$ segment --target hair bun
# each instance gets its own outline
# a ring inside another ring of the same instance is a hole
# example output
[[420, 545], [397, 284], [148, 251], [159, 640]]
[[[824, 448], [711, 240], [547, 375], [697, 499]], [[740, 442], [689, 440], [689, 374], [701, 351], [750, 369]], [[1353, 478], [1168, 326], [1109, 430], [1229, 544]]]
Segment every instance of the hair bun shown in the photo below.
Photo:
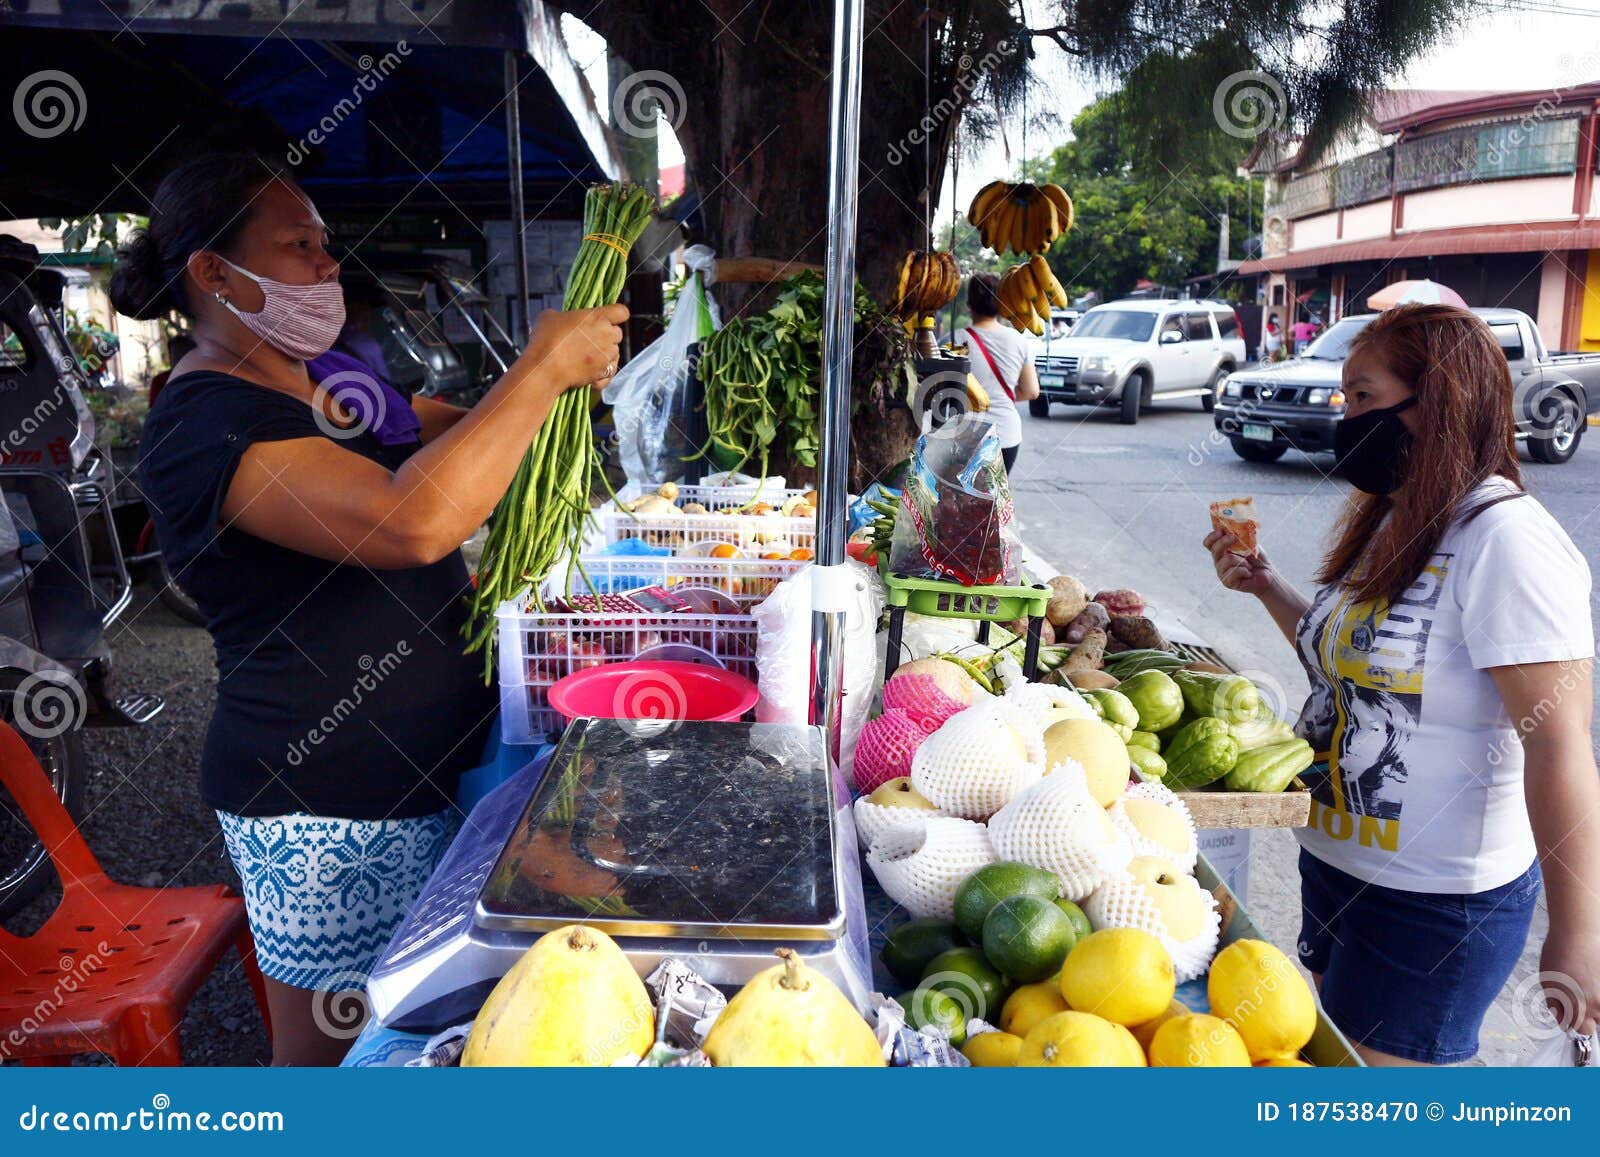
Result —
[[109, 282], [109, 298], [118, 313], [139, 320], [155, 319], [179, 307], [170, 280], [163, 268], [157, 246], [146, 230], [140, 229], [121, 248]]

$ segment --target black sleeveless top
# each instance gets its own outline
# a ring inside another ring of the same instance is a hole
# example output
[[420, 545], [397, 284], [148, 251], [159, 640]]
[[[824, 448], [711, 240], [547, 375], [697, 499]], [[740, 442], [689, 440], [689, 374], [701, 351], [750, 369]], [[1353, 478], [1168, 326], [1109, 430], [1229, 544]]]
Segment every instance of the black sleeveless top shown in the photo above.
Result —
[[[417, 817], [450, 807], [460, 772], [476, 765], [498, 702], [483, 682], [481, 657], [462, 652], [468, 572], [459, 551], [430, 566], [387, 571], [324, 560], [268, 542], [236, 528], [218, 530], [220, 510], [241, 456], [255, 442], [327, 436], [304, 401], [226, 374], [194, 371], [168, 382], [148, 416], [141, 444], [142, 481], [163, 553], [178, 581], [204, 612], [216, 649], [219, 695], [202, 754], [202, 795], [215, 808], [250, 817], [302, 813], [357, 819]], [[394, 471], [421, 445], [384, 445], [367, 432], [338, 443]]]

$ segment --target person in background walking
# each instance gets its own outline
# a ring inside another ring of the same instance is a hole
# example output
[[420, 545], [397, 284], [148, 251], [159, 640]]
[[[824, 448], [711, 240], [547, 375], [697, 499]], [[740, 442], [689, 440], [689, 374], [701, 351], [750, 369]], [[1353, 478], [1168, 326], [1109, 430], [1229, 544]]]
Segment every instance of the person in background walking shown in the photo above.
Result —
[[1277, 313], [1272, 313], [1268, 317], [1263, 329], [1258, 350], [1258, 359], [1264, 362], [1277, 360], [1283, 346], [1283, 336]]
[[987, 414], [998, 435], [1007, 473], [1014, 467], [1022, 438], [1022, 427], [1016, 403], [1036, 399], [1040, 392], [1031, 342], [1012, 327], [999, 321], [998, 279], [994, 274], [976, 273], [968, 279], [967, 302], [973, 320], [955, 339], [969, 346], [970, 369], [989, 396], [990, 402]]

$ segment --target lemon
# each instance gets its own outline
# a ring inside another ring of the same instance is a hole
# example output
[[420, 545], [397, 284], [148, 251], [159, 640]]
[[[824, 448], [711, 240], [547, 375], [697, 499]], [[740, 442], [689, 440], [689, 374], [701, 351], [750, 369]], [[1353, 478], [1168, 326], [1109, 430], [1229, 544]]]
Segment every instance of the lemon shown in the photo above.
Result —
[[1316, 1067], [1298, 1058], [1284, 1057], [1278, 1057], [1256, 1062], [1255, 1067]]
[[1000, 1026], [1005, 1032], [1024, 1037], [1044, 1018], [1068, 1010], [1068, 1005], [1060, 994], [1058, 984], [1045, 981], [1018, 987], [1007, 999], [1001, 1011]]
[[1009, 1032], [987, 1032], [969, 1038], [961, 1050], [963, 1056], [975, 1067], [1014, 1067], [1018, 1062], [1018, 1056], [1023, 1043], [1022, 1038]]
[[1310, 1039], [1317, 1025], [1316, 1004], [1309, 987], [1289, 959], [1278, 948], [1264, 941], [1247, 939], [1234, 942], [1219, 952], [1211, 967], [1207, 988], [1212, 1013], [1228, 1021], [1239, 1031], [1253, 1061], [1295, 1057]]
[[1250, 1058], [1243, 1040], [1232, 1026], [1218, 1017], [1202, 1014], [1191, 1014], [1170, 1018], [1157, 1029], [1149, 1047], [1150, 1064], [1155, 1067], [1250, 1067]]
[[1017, 1061], [1018, 1067], [1142, 1067], [1146, 1063], [1143, 1054], [1127, 1029], [1097, 1016], [1081, 1012], [1067, 1011], [1052, 1015], [1037, 1024], [1022, 1042]]
[[1130, 1026], [1130, 1030], [1143, 1048], [1148, 1052], [1151, 1040], [1162, 1024], [1174, 1017], [1190, 1015], [1190, 1009], [1174, 998], [1163, 1012], [1153, 1019], [1135, 1026]]
[[1139, 929], [1119, 928], [1098, 930], [1077, 944], [1064, 962], [1060, 975], [1060, 993], [1072, 1009], [1097, 1015], [1123, 1026], [1140, 1025], [1160, 1015], [1173, 1000], [1176, 986], [1175, 972], [1171, 957], [1156, 936]]

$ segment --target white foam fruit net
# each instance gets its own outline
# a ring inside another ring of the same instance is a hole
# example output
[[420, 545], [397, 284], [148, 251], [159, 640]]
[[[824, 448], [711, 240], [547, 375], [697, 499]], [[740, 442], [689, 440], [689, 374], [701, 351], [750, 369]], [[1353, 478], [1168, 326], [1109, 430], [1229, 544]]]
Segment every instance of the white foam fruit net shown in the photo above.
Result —
[[885, 893], [915, 916], [953, 921], [955, 892], [975, 870], [998, 860], [983, 825], [959, 818], [935, 816], [927, 819], [894, 825], [879, 832], [867, 854], [867, 862]]
[[1215, 898], [1191, 877], [1184, 875], [1179, 887], [1191, 888], [1205, 907], [1204, 928], [1186, 940], [1179, 940], [1169, 933], [1162, 913], [1143, 885], [1123, 869], [1109, 874], [1082, 906], [1094, 930], [1109, 928], [1138, 928], [1157, 936], [1172, 958], [1178, 984], [1205, 974], [1218, 948], [1221, 922]]
[[863, 850], [870, 850], [879, 834], [893, 826], [919, 822], [943, 814], [934, 811], [876, 804], [864, 797], [854, 801], [853, 813], [860, 845]]
[[1119, 836], [1106, 813], [1090, 793], [1082, 764], [1070, 759], [1059, 762], [1049, 775], [1026, 788], [997, 812], [989, 821], [990, 842], [1001, 859], [1019, 861], [1056, 874], [1065, 897], [1078, 903], [1090, 895], [1109, 872], [1123, 869], [1133, 855], [1130, 846]]
[[854, 787], [866, 794], [890, 779], [909, 775], [913, 756], [930, 730], [904, 712], [891, 709], [866, 724], [861, 731], [854, 756]]
[[[1182, 872], [1192, 875], [1198, 858], [1198, 836], [1191, 812], [1181, 798], [1163, 785], [1153, 782], [1142, 782], [1131, 786], [1106, 810], [1114, 826], [1139, 856], [1154, 856], [1166, 859]], [[1137, 803], [1131, 810], [1127, 805], [1132, 801], [1142, 801], [1167, 809], [1178, 821], [1178, 825], [1164, 825], [1176, 833], [1180, 824], [1184, 843], [1179, 848], [1155, 839], [1135, 821], [1140, 811]]]
[[911, 778], [915, 789], [945, 813], [973, 820], [986, 820], [1026, 786], [1039, 780], [1043, 773], [1044, 750], [1042, 729], [1021, 710], [999, 699], [966, 709], [948, 720], [920, 745], [912, 762]]
[[1090, 705], [1074, 689], [1039, 683], [1023, 683], [1007, 690], [1004, 698], [1031, 717], [1042, 729], [1064, 718], [1099, 719]]

